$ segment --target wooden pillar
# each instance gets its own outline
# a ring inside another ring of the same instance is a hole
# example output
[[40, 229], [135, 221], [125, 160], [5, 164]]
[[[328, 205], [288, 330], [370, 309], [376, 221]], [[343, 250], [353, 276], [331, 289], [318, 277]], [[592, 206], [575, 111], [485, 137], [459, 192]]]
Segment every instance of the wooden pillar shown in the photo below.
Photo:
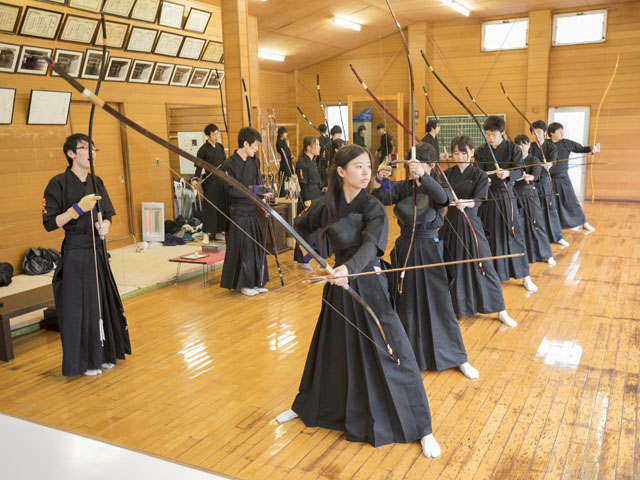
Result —
[[[242, 84], [243, 77], [246, 83], [252, 108], [251, 114], [253, 127], [260, 130], [260, 121], [256, 105], [259, 105], [259, 69], [257, 65], [257, 20], [248, 16], [247, 0], [226, 0], [221, 3], [222, 26], [225, 61], [225, 73], [227, 113], [230, 141], [229, 151], [233, 152], [237, 147], [237, 134], [241, 127], [249, 125]], [[250, 75], [253, 70], [255, 78]]]
[[[541, 119], [546, 121], [548, 108], [549, 64], [551, 41], [552, 15], [550, 10], [529, 11], [528, 65], [527, 69], [526, 108], [523, 112], [531, 122]], [[525, 132], [529, 133], [529, 127], [523, 119], [523, 127]]]

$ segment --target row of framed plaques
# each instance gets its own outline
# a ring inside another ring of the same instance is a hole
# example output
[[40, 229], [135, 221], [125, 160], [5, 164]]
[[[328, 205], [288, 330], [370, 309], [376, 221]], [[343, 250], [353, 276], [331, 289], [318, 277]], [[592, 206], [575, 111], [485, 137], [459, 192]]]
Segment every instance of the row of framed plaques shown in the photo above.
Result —
[[[212, 69], [145, 60], [111, 56], [107, 53], [104, 80], [135, 83], [146, 83], [162, 85], [183, 86], [198, 88], [220, 88], [224, 75], [224, 70]], [[31, 46], [21, 46], [4, 43], [0, 43], [0, 72], [11, 73], [21, 73], [37, 75], [46, 75], [49, 66], [43, 57], [51, 57], [54, 49]], [[64, 49], [55, 49], [54, 61], [71, 76], [98, 80], [102, 59], [102, 51], [88, 48], [86, 52]], [[51, 76], [58, 76], [55, 72], [51, 71]]]
[[[200, 60], [218, 63], [223, 62], [223, 50], [222, 43], [199, 38], [182, 35], [154, 29], [132, 26], [126, 44], [126, 51], [155, 54], [194, 60]], [[57, 37], [59, 41], [102, 46], [104, 41], [101, 22], [97, 19], [68, 14], [62, 23], [63, 13], [31, 7], [27, 7], [20, 26], [19, 34], [22, 35], [53, 40]], [[106, 21], [106, 47], [124, 49], [130, 24], [120, 22]], [[0, 29], [16, 29], [21, 7], [16, 7], [0, 3]], [[5, 6], [7, 11], [17, 11], [16, 16], [2, 14]]]
[[[101, 13], [151, 23], [158, 22], [159, 25], [204, 34], [212, 14], [206, 11], [194, 8], [190, 9], [188, 16], [184, 19], [185, 6], [173, 2], [157, 0], [40, 0], [51, 3], [68, 6], [77, 9], [95, 13]], [[0, 28], [1, 31], [14, 33], [22, 7], [0, 3], [0, 18], [7, 23]], [[12, 29], [7, 28], [13, 20], [14, 25]]]
[[[34, 125], [63, 125], [67, 124], [72, 93], [65, 91], [54, 91], [31, 89], [27, 119], [27, 124]], [[13, 116], [16, 94], [16, 88], [0, 88], [0, 124], [11, 124], [13, 120]]]

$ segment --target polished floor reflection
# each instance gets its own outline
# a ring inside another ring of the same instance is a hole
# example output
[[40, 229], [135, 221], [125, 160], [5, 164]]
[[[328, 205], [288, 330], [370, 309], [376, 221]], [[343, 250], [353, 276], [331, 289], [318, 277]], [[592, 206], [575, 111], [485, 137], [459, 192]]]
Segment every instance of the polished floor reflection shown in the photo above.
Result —
[[321, 305], [321, 285], [310, 286], [300, 281], [313, 274], [294, 265], [289, 252], [281, 256], [286, 284], [282, 289], [276, 279], [269, 284], [271, 292], [248, 298], [218, 288], [220, 271], [212, 274], [206, 289], [198, 277], [125, 301], [135, 355], [98, 377], [66, 379], [60, 376], [61, 353], [57, 335], [47, 331], [15, 339], [16, 361], [0, 365], [0, 411], [240, 478], [337, 478], [483, 479], [492, 478], [640, 478], [638, 414], [640, 362], [640, 204], [600, 203], [586, 206], [587, 217], [598, 230], [591, 234], [566, 231], [569, 247], [552, 246], [558, 265], [534, 264], [530, 271], [539, 291], [531, 295], [515, 280], [504, 284], [506, 305], [519, 326], [511, 330], [491, 315], [460, 319], [470, 362], [480, 370], [480, 379], [472, 382], [454, 370], [423, 375], [433, 415], [434, 432], [444, 451], [436, 461], [423, 458], [418, 444], [373, 447], [348, 441], [338, 432], [304, 426], [299, 420], [280, 425], [273, 420], [278, 413], [289, 408], [298, 386], [309, 343]]

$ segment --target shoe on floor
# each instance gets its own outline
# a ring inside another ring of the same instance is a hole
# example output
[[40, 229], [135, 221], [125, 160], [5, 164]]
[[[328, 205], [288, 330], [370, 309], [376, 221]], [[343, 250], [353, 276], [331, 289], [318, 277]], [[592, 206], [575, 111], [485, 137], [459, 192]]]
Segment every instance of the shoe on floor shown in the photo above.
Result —
[[556, 260], [552, 257], [551, 257], [547, 259], [547, 262], [549, 266], [555, 266], [557, 264]]
[[115, 367], [115, 364], [107, 362], [101, 365], [101, 368], [105, 370], [109, 370]]
[[590, 232], [594, 232], [595, 230], [596, 229], [587, 222], [586, 222], [582, 225], [584, 228], [584, 229]]
[[89, 369], [83, 373], [83, 375], [88, 376], [96, 376], [102, 373], [103, 372], [99, 369]]
[[256, 290], [252, 288], [241, 288], [240, 293], [247, 296], [254, 296], [259, 294], [260, 293]]
[[566, 240], [562, 238], [557, 242], [556, 243], [564, 247], [568, 247], [570, 244]]
[[308, 263], [302, 263], [300, 264], [301, 268], [308, 270], [313, 270], [313, 267]]
[[266, 289], [268, 288], [260, 287], [257, 286], [252, 289], [259, 293], [266, 293], [270, 290]]

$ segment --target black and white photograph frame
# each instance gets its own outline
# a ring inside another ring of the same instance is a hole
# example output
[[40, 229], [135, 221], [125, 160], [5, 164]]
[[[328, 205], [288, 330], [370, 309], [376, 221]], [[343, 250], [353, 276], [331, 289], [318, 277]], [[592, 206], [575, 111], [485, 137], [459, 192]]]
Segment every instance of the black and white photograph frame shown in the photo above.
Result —
[[[84, 54], [80, 51], [61, 49], [56, 49], [54, 59], [56, 65], [65, 71], [69, 75], [75, 78], [79, 77], [83, 62], [82, 62]], [[51, 76], [60, 76], [52, 68], [51, 72]]]
[[205, 84], [205, 88], [216, 89], [220, 89], [225, 74], [224, 70], [212, 69], [210, 73]]
[[23, 7], [4, 3], [0, 2], [0, 32], [13, 34], [16, 32], [18, 24], [20, 19], [20, 15]]
[[193, 37], [185, 37], [184, 41], [180, 50], [179, 57], [187, 59], [197, 60], [199, 59], [205, 44], [207, 40]]
[[32, 89], [30, 96], [27, 120], [27, 125], [67, 125], [71, 99], [71, 92], [43, 90]]
[[164, 85], [168, 85], [172, 77], [174, 66], [176, 65], [167, 63], [157, 62], [150, 80], [150, 84]]
[[[102, 63], [103, 52], [101, 50], [87, 49], [85, 55], [85, 59], [81, 75], [81, 78], [98, 80], [100, 72]], [[109, 53], [107, 51], [105, 60], [105, 64], [108, 64]]]
[[0, 72], [11, 73], [15, 72], [16, 67], [20, 56], [20, 52], [21, 46], [2, 42], [0, 42]]
[[67, 42], [83, 44], [92, 44], [95, 38], [98, 28], [99, 20], [97, 19], [67, 14], [59, 35], [58, 40]]
[[224, 51], [222, 42], [210, 41], [209, 42], [202, 56], [201, 60], [204, 61], [216, 63], [222, 63], [224, 54]]
[[205, 68], [200, 68], [198, 67], [193, 70], [190, 81], [189, 82], [188, 87], [197, 88], [203, 88], [209, 76], [210, 70]]
[[137, 0], [131, 12], [130, 18], [132, 19], [149, 23], [155, 23], [157, 18], [160, 5], [160, 0]]
[[158, 31], [154, 29], [133, 26], [128, 40], [126, 50], [144, 53], [151, 53], [157, 37]]
[[25, 11], [19, 31], [19, 34], [25, 36], [55, 40], [61, 25], [64, 14], [59, 12], [27, 6]]
[[115, 57], [110, 57], [105, 72], [105, 76], [103, 80], [110, 81], [126, 82], [128, 77], [132, 61], [132, 58]]
[[205, 32], [211, 17], [211, 12], [206, 11], [194, 8], [191, 8], [188, 15], [187, 19], [183, 28], [184, 30], [199, 33], [203, 33]]
[[174, 69], [170, 83], [171, 86], [180, 86], [185, 87], [188, 83], [194, 66], [184, 65], [176, 65]]
[[130, 15], [135, 3], [135, 0], [105, 0], [104, 4], [101, 11], [105, 14], [121, 17], [128, 18]]
[[167, 32], [165, 31], [161, 31], [158, 37], [154, 50], [154, 54], [163, 55], [165, 56], [176, 57], [184, 40], [184, 36]]
[[77, 9], [95, 13], [100, 13], [102, 8], [103, 0], [68, 0], [68, 5], [69, 7]]
[[140, 83], [145, 84], [149, 83], [152, 74], [154, 69], [155, 62], [151, 61], [136, 59], [134, 61], [130, 71], [128, 82], [133, 83]]
[[16, 90], [15, 88], [8, 88], [2, 87], [0, 90], [0, 124], [11, 124], [13, 119], [13, 114], [15, 102]]
[[17, 73], [23, 73], [37, 75], [46, 75], [48, 68], [48, 64], [45, 59], [45, 57], [51, 57], [53, 49], [40, 47], [28, 46], [23, 46], [21, 51], [16, 70]]
[[172, 2], [162, 1], [158, 22], [159, 25], [179, 29], [181, 30], [185, 6], [178, 4]]
[[[106, 20], [105, 22], [107, 35], [106, 44], [108, 48], [123, 49], [127, 33], [129, 28], [129, 24], [125, 23]], [[94, 43], [95, 46], [103, 46], [102, 24], [100, 23]]]

